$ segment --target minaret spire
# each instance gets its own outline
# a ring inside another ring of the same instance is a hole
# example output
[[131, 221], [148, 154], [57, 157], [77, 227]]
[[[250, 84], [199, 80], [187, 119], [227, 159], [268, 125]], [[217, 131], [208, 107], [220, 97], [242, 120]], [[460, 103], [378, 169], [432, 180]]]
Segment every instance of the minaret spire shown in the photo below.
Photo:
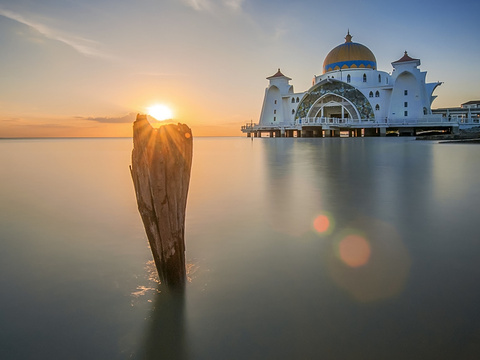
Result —
[[349, 28], [347, 31], [347, 34], [345, 38], [346, 41], [344, 42], [349, 43], [353, 41], [351, 41], [352, 37], [349, 32]]

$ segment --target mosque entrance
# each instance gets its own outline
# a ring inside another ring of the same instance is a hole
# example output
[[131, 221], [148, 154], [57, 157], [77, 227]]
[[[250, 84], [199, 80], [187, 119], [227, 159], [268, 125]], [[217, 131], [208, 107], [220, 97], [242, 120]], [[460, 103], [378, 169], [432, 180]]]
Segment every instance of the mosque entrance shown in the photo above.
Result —
[[350, 116], [348, 112], [344, 110], [342, 114], [342, 107], [340, 106], [325, 106], [323, 109], [323, 117], [330, 118], [344, 119], [348, 119]]
[[359, 113], [353, 104], [348, 100], [338, 95], [330, 93], [331, 94], [326, 94], [317, 100], [313, 106], [309, 109], [308, 117], [313, 118], [325, 118], [348, 119], [360, 119]]

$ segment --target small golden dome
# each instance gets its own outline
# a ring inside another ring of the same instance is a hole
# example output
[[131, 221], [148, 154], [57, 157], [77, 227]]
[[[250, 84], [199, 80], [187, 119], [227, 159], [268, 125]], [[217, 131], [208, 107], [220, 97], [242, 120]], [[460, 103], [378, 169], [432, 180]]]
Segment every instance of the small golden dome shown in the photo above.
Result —
[[323, 73], [336, 70], [340, 70], [354, 68], [365, 68], [376, 69], [376, 59], [373, 53], [366, 46], [351, 41], [352, 37], [348, 32], [345, 38], [345, 43], [338, 46], [331, 50], [324, 60], [323, 67]]

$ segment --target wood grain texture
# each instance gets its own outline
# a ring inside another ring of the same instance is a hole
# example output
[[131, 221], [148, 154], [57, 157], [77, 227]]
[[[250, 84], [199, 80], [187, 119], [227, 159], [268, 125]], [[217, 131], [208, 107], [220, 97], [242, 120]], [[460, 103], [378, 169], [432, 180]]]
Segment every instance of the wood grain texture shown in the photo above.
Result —
[[138, 207], [146, 232], [161, 282], [172, 288], [183, 287], [186, 279], [185, 258], [185, 243], [184, 238], [186, 206], [190, 177], [193, 153], [193, 138], [190, 128], [184, 124], [172, 124], [164, 125], [155, 130], [148, 121], [146, 115], [138, 114], [133, 126], [133, 144], [131, 173], [135, 188]]

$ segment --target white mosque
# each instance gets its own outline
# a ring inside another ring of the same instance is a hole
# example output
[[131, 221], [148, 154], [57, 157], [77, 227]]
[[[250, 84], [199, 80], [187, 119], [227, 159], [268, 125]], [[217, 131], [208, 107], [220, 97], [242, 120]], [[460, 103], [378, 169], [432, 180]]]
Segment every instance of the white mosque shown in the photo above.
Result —
[[283, 74], [279, 69], [277, 73], [267, 78], [269, 84], [266, 89], [259, 124], [250, 123], [242, 127], [242, 132], [256, 137], [266, 133], [270, 136], [309, 137], [340, 136], [341, 132], [350, 136], [383, 136], [389, 134], [414, 135], [420, 131], [431, 130], [443, 130], [451, 132], [458, 130], [459, 123], [441, 114], [432, 114], [431, 105], [436, 96], [432, 93], [442, 82], [426, 83], [426, 72], [419, 69], [420, 60], [411, 57], [405, 52], [401, 58], [391, 63], [393, 68], [391, 73], [378, 70], [375, 56], [369, 48], [359, 43], [352, 42], [352, 37], [348, 31], [344, 43], [331, 50], [325, 58], [322, 75], [314, 76], [311, 88], [304, 92], [294, 92], [293, 86], [289, 83], [291, 79]]

